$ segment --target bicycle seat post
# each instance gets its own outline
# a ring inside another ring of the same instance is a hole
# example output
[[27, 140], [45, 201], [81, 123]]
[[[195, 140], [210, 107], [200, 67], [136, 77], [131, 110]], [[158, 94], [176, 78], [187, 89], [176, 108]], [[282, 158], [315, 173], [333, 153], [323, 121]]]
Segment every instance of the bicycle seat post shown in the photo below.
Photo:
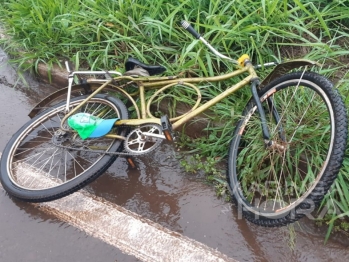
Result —
[[74, 73], [70, 70], [69, 63], [68, 61], [65, 61], [65, 65], [67, 70], [69, 74], [68, 77], [68, 88], [66, 104], [65, 112], [68, 113], [69, 111], [70, 97], [73, 81], [74, 77]]

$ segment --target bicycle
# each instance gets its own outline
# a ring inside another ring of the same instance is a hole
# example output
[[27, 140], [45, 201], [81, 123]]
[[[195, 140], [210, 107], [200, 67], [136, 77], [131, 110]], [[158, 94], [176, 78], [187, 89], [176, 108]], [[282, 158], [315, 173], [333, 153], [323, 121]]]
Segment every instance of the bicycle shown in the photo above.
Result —
[[[145, 64], [135, 59], [127, 59], [125, 75], [115, 71], [71, 71], [67, 62], [68, 78], [68, 88], [57, 91], [42, 101], [30, 112], [31, 120], [15, 133], [6, 146], [1, 159], [1, 184], [10, 195], [25, 201], [37, 202], [54, 200], [72, 193], [90, 183], [107, 170], [118, 156], [126, 157], [130, 165], [135, 166], [132, 157], [152, 152], [165, 140], [173, 141], [173, 132], [193, 118], [243, 87], [250, 86], [252, 95], [237, 124], [229, 146], [227, 180], [232, 198], [249, 221], [264, 226], [280, 226], [296, 221], [319, 204], [337, 176], [343, 161], [347, 137], [347, 116], [344, 104], [338, 92], [327, 78], [306, 69], [317, 64], [308, 60], [295, 60], [276, 65], [273, 71], [261, 82], [248, 55], [243, 55], [236, 61], [218, 52], [184, 20], [181, 25], [204, 44], [216, 55], [237, 64], [236, 69], [223, 75], [208, 77], [157, 76], [166, 70], [163, 66]], [[198, 95], [195, 104], [187, 113], [170, 119], [167, 115], [155, 118], [150, 107], [157, 95], [177, 86], [183, 87]], [[240, 81], [210, 100], [201, 103], [201, 93], [196, 84], [223, 81], [238, 76], [245, 77]], [[104, 74], [106, 79], [93, 78], [83, 81], [78, 85], [73, 85], [74, 76]], [[138, 101], [126, 90], [131, 87], [136, 88]], [[155, 93], [147, 100], [144, 94], [151, 90]], [[295, 72], [288, 72], [301, 66], [305, 69]], [[121, 99], [110, 94], [114, 92], [120, 94]], [[135, 117], [129, 117], [130, 108]]]

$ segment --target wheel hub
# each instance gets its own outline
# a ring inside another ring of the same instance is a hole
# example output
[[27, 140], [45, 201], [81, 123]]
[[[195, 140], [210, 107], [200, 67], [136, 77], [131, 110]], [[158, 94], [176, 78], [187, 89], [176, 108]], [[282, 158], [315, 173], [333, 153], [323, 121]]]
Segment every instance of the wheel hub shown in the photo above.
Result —
[[273, 151], [275, 150], [279, 152], [281, 154], [282, 154], [287, 150], [288, 146], [289, 145], [285, 142], [280, 143], [276, 141], [271, 140], [270, 142], [269, 140], [269, 145], [266, 146], [270, 149], [268, 150], [273, 150]]
[[69, 132], [63, 131], [65, 130], [58, 129], [54, 134], [52, 137], [52, 141], [54, 145], [58, 145], [62, 147], [79, 147], [83, 146], [79, 138], [78, 140], [78, 134], [76, 134]]

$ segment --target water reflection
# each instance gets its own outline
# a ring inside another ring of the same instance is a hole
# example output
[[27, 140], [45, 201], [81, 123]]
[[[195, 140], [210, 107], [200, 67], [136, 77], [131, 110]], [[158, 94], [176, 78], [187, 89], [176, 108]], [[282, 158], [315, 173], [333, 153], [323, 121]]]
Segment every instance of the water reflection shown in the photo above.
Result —
[[179, 166], [172, 161], [178, 162], [171, 157], [167, 157], [173, 153], [170, 145], [165, 145], [160, 147], [158, 151], [154, 152], [153, 156], [138, 158], [134, 158], [138, 169], [129, 169], [127, 162], [122, 158], [118, 159], [109, 169], [107, 173], [103, 175], [86, 190], [92, 191], [97, 195], [109, 201], [114, 203], [154, 221], [175, 231], [182, 233], [183, 231], [178, 222], [180, 218], [180, 209], [178, 202], [181, 195], [185, 194], [184, 186], [185, 178], [178, 176], [173, 176], [174, 173], [180, 173]]
[[129, 169], [126, 161], [121, 158], [114, 163], [108, 172], [91, 185], [88, 190], [99, 196], [160, 224], [170, 229], [184, 234], [224, 253], [240, 261], [328, 261], [334, 258], [338, 261], [349, 261], [349, 256], [346, 247], [336, 242], [323, 246], [324, 232], [314, 235], [315, 227], [307, 233], [297, 225], [312, 223], [303, 219], [293, 227], [267, 228], [254, 225], [242, 218], [236, 207], [216, 197], [213, 189], [205, 185], [197, 178], [192, 178], [180, 168], [172, 147], [166, 144], [157, 151], [147, 157], [137, 158], [138, 170]]

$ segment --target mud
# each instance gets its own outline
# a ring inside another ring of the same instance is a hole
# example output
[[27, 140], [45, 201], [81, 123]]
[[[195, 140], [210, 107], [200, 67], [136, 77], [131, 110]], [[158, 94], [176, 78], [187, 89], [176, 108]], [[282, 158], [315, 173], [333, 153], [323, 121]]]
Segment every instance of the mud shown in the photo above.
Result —
[[[333, 236], [324, 246], [325, 230], [314, 227], [313, 221], [304, 218], [291, 227], [267, 228], [255, 226], [242, 218], [236, 207], [216, 197], [213, 188], [205, 183], [204, 177], [200, 174], [185, 174], [179, 164], [178, 153], [174, 147], [165, 143], [155, 152], [147, 157], [136, 158], [137, 170], [130, 169], [125, 159], [120, 158], [111, 166], [107, 172], [85, 189], [90, 193], [132, 211], [165, 227], [202, 243], [240, 261], [349, 261], [348, 238], [340, 241]], [[40, 210], [32, 205], [14, 200], [1, 190], [0, 201], [0, 261], [139, 261], [135, 258], [124, 254], [115, 248], [59, 220], [54, 216]], [[28, 77], [29, 88], [22, 84], [16, 84], [18, 77], [12, 68], [6, 64], [7, 57], [0, 51], [0, 127], [0, 153], [13, 133], [29, 119], [26, 115], [36, 102], [52, 90]]]

